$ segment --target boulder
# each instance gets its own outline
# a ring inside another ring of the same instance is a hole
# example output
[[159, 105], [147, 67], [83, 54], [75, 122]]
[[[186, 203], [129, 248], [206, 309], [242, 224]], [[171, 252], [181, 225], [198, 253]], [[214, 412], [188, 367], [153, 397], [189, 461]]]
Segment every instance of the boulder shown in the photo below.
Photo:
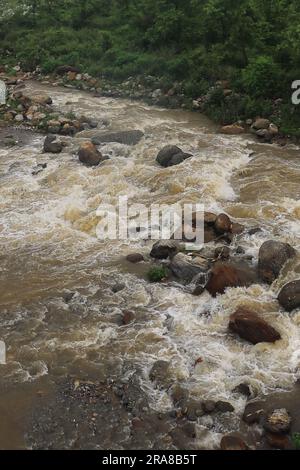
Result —
[[259, 118], [257, 119], [256, 119], [252, 126], [253, 129], [256, 130], [268, 129], [271, 123], [270, 122], [268, 119]]
[[153, 258], [162, 260], [163, 259], [171, 258], [172, 257], [177, 253], [179, 249], [179, 243], [173, 240], [160, 240], [153, 245], [150, 255]]
[[202, 408], [205, 414], [210, 414], [214, 412], [216, 408], [216, 404], [215, 402], [211, 400], [208, 400], [202, 403]]
[[291, 282], [290, 282], [283, 287], [280, 292], [278, 296], [278, 300], [280, 304], [283, 308], [289, 312], [290, 312], [295, 309], [300, 307], [300, 280], [296, 280]]
[[281, 450], [290, 450], [292, 449], [292, 445], [290, 439], [287, 435], [277, 434], [267, 432], [265, 438], [266, 436], [266, 440], [270, 447]]
[[278, 128], [275, 124], [271, 123], [268, 129], [269, 133], [273, 136], [275, 136], [279, 133], [279, 129]]
[[270, 130], [264, 129], [259, 129], [261, 130], [257, 130], [255, 133], [258, 138], [263, 140], [265, 142], [271, 142], [273, 135], [268, 131]]
[[288, 411], [284, 409], [276, 409], [266, 415], [264, 422], [264, 428], [269, 432], [276, 434], [285, 434], [289, 432], [291, 425], [292, 420], [290, 415]]
[[229, 328], [232, 332], [236, 333], [243, 339], [248, 341], [254, 345], [263, 342], [273, 343], [281, 338], [280, 334], [271, 326], [267, 322], [261, 318], [255, 313], [244, 308], [239, 308], [230, 318]]
[[207, 273], [210, 265], [208, 260], [204, 258], [198, 257], [192, 258], [187, 255], [183, 253], [178, 253], [171, 261], [170, 265], [170, 269], [174, 276], [175, 276], [180, 280], [189, 283], [193, 280], [198, 276], [198, 281], [205, 283]]
[[128, 130], [130, 131], [108, 132], [102, 133], [97, 135], [92, 138], [92, 142], [96, 145], [99, 145], [105, 143], [109, 143], [114, 142], [126, 145], [135, 145], [143, 138], [144, 134], [142, 131], [138, 130]]
[[47, 136], [44, 142], [44, 144], [43, 151], [46, 153], [52, 153], [57, 154], [62, 152], [63, 146], [63, 145], [60, 141], [56, 141], [56, 137], [54, 136], [49, 136], [51, 135]]
[[245, 133], [245, 129], [241, 126], [236, 124], [231, 125], [223, 126], [221, 129], [221, 133], [228, 135], [237, 135]]
[[144, 261], [144, 258], [142, 254], [137, 253], [134, 253], [127, 255], [126, 260], [131, 263], [136, 264], [141, 262]]
[[248, 403], [245, 408], [243, 416], [243, 421], [249, 425], [260, 422], [265, 413], [265, 406], [264, 402], [260, 401], [254, 401], [249, 403]]
[[259, 275], [264, 282], [271, 284], [278, 278], [283, 267], [289, 259], [295, 257], [296, 251], [289, 244], [271, 240], [264, 243], [261, 247], [259, 251], [259, 255], [258, 266]]
[[226, 435], [228, 436], [223, 436], [220, 446], [222, 451], [238, 451], [247, 450], [248, 448], [247, 444], [239, 437], [231, 435]]
[[185, 153], [178, 147], [173, 145], [170, 145], [166, 146], [161, 150], [157, 156], [156, 161], [163, 167], [168, 167], [180, 164], [181, 163], [188, 158], [192, 157], [192, 155], [190, 154]]
[[219, 294], [223, 294], [228, 287], [240, 287], [244, 286], [246, 287], [257, 281], [257, 279], [255, 271], [245, 263], [240, 263], [222, 262], [220, 261], [215, 263], [210, 273], [209, 279], [205, 287], [212, 296], [215, 297]]
[[27, 97], [34, 103], [39, 104], [44, 106], [47, 105], [51, 105], [52, 103], [52, 98], [49, 96], [45, 94], [34, 94]]
[[88, 141], [81, 144], [78, 154], [80, 162], [83, 163], [88, 166], [95, 166], [99, 165], [100, 162], [104, 160], [103, 156], [102, 155], [97, 149], [93, 143]]
[[217, 233], [222, 234], [230, 232], [231, 230], [232, 223], [229, 217], [225, 214], [219, 214], [216, 219], [214, 225], [217, 232]]
[[216, 404], [216, 410], [223, 413], [230, 412], [234, 412], [235, 409], [231, 403], [222, 401], [218, 401]]

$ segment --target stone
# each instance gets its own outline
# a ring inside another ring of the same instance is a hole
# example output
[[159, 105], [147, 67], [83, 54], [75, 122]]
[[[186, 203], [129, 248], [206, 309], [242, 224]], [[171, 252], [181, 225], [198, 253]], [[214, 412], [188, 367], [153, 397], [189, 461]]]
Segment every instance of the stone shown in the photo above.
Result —
[[221, 133], [228, 135], [237, 135], [245, 133], [245, 129], [241, 126], [236, 124], [231, 125], [223, 126], [221, 129]]
[[181, 163], [188, 158], [190, 158], [192, 155], [184, 153], [179, 147], [172, 145], [166, 145], [158, 154], [156, 160], [162, 167], [168, 167], [180, 164]]
[[214, 412], [216, 408], [216, 404], [215, 402], [211, 400], [208, 400], [202, 403], [202, 407], [203, 411], [207, 414], [210, 414]]
[[264, 427], [268, 432], [276, 434], [285, 434], [289, 432], [291, 425], [292, 420], [290, 415], [288, 411], [284, 409], [276, 409], [267, 414], [264, 421]]
[[134, 312], [129, 310], [125, 310], [124, 312], [123, 310], [123, 317], [122, 319], [123, 325], [127, 325], [131, 323], [135, 320], [135, 316]]
[[101, 145], [99, 144], [114, 142], [126, 145], [135, 145], [140, 142], [140, 140], [144, 137], [144, 133], [139, 130], [128, 130], [130, 131], [108, 132], [100, 133], [92, 138], [92, 142], [96, 145]]
[[238, 334], [242, 339], [246, 340], [255, 345], [256, 344], [263, 342], [273, 343], [281, 339], [281, 335], [270, 325], [266, 321], [261, 318], [255, 313], [246, 309], [241, 307], [230, 317], [229, 329], [233, 332]]
[[56, 141], [56, 140], [55, 136], [47, 136], [44, 142], [44, 144], [43, 151], [46, 153], [52, 153], [56, 154], [61, 153], [63, 148], [63, 144], [59, 141]]
[[258, 271], [261, 278], [265, 283], [271, 284], [278, 278], [282, 269], [288, 260], [296, 256], [296, 251], [289, 244], [271, 240], [264, 243], [261, 247], [259, 251], [258, 267]]
[[170, 367], [170, 363], [166, 361], [162, 360], [157, 360], [154, 364], [151, 369], [149, 375], [149, 377], [151, 381], [156, 383], [159, 387], [164, 387], [170, 384], [171, 380], [169, 376]]
[[81, 144], [78, 154], [80, 163], [81, 162], [88, 166], [96, 166], [100, 164], [100, 162], [104, 160], [104, 159], [101, 153], [100, 153], [92, 142], [85, 142]]
[[243, 421], [249, 425], [260, 422], [265, 413], [265, 405], [263, 402], [259, 401], [254, 401], [256, 402], [251, 402], [246, 405], [243, 416]]
[[247, 397], [250, 397], [251, 395], [251, 390], [248, 384], [242, 383], [241, 383], [233, 389], [234, 394], [235, 393], [238, 393]]
[[174, 276], [175, 276], [180, 280], [189, 283], [197, 277], [199, 282], [199, 275], [203, 275], [203, 280], [205, 283], [206, 275], [210, 266], [209, 261], [205, 258], [197, 257], [193, 258], [183, 253], [179, 253], [172, 258], [170, 265], [170, 269]]
[[219, 214], [217, 217], [214, 225], [217, 232], [217, 233], [222, 234], [229, 232], [230, 232], [232, 224], [232, 223], [229, 217], [225, 214]]
[[239, 437], [231, 435], [227, 435], [222, 438], [220, 446], [222, 451], [238, 451], [247, 450], [248, 448], [247, 444]]
[[278, 296], [278, 300], [280, 304], [286, 311], [290, 312], [300, 307], [300, 280], [296, 280], [286, 284], [281, 290]]
[[227, 402], [222, 401], [218, 401], [216, 404], [216, 410], [223, 413], [230, 412], [234, 412], [235, 410], [232, 404]]
[[150, 257], [161, 260], [170, 258], [176, 255], [176, 254], [179, 250], [179, 245], [177, 241], [171, 240], [160, 240], [154, 244], [150, 253]]
[[126, 260], [131, 263], [136, 264], [141, 262], [145, 260], [144, 259], [143, 255], [142, 255], [138, 253], [133, 253], [128, 255], [127, 254]]
[[267, 432], [265, 438], [266, 436], [266, 440], [270, 447], [281, 450], [291, 450], [292, 448], [292, 444], [289, 437], [286, 435], [277, 434], [273, 433]]
[[227, 288], [232, 287], [245, 287], [249, 286], [257, 281], [256, 273], [253, 268], [244, 263], [238, 263], [240, 264], [229, 262], [217, 261], [214, 265], [210, 272], [209, 279], [205, 287], [212, 296], [215, 297], [219, 294], [223, 294]]
[[260, 118], [256, 119], [252, 126], [253, 129], [258, 130], [264, 129], [268, 129], [271, 123], [270, 122], [268, 119], [267, 119]]
[[24, 116], [21, 114], [17, 114], [14, 119], [15, 119], [16, 122], [23, 122], [24, 120]]

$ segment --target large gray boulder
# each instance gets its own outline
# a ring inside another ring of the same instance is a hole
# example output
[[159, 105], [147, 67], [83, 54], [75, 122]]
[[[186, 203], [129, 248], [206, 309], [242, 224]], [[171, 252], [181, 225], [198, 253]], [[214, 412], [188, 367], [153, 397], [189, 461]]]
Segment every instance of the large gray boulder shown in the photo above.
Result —
[[191, 154], [185, 153], [178, 147], [174, 145], [168, 145], [163, 148], [159, 153], [156, 160], [162, 167], [168, 167], [180, 164], [181, 163], [192, 156]]
[[271, 240], [264, 243], [261, 247], [259, 253], [258, 267], [259, 275], [264, 282], [271, 284], [278, 278], [283, 267], [289, 259], [295, 257], [296, 253], [295, 249], [289, 245], [289, 244]]
[[205, 277], [210, 267], [210, 263], [207, 259], [200, 257], [191, 258], [191, 257], [182, 253], [178, 253], [171, 261], [170, 265], [170, 269], [176, 278], [177, 277], [181, 281], [188, 283], [192, 282], [193, 280], [202, 275], [203, 275], [203, 281], [205, 284]]

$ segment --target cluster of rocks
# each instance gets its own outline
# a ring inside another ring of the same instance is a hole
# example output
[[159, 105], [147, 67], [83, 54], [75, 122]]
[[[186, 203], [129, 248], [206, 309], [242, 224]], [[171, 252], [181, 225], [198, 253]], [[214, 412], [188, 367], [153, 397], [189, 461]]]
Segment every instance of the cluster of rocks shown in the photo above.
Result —
[[[241, 248], [230, 249], [230, 245], [236, 235], [256, 233], [257, 230], [248, 230], [244, 227], [234, 222], [225, 214], [205, 213], [204, 218], [205, 242], [210, 243], [197, 251], [189, 252], [184, 240], [162, 240], [155, 243], [150, 253], [150, 259], [154, 259], [157, 266], [168, 266], [169, 280], [173, 279], [182, 284], [194, 295], [201, 295], [205, 290], [213, 297], [223, 294], [228, 288], [247, 287], [253, 284], [262, 283], [272, 284], [280, 276], [282, 269], [290, 259], [296, 258], [297, 252], [289, 244], [272, 240], [264, 242], [259, 250], [258, 261], [255, 265], [252, 259], [247, 258]], [[257, 312], [239, 305], [229, 319], [228, 328], [230, 332], [236, 334], [242, 339], [254, 344], [265, 342], [273, 343], [281, 339], [280, 333]], [[300, 279], [289, 283], [282, 288], [278, 296], [278, 302], [288, 313], [300, 306]], [[130, 254], [127, 260], [133, 262], [139, 262], [144, 260], [144, 256], [137, 254]], [[194, 219], [197, 214], [192, 214]]]
[[272, 124], [270, 120], [262, 118], [258, 118], [254, 121], [250, 119], [245, 122], [240, 121], [231, 125], [226, 125], [221, 128], [221, 133], [229, 135], [237, 135], [245, 133], [250, 131], [252, 133], [257, 136], [258, 139], [263, 142], [270, 143], [279, 136], [279, 129], [273, 122]]

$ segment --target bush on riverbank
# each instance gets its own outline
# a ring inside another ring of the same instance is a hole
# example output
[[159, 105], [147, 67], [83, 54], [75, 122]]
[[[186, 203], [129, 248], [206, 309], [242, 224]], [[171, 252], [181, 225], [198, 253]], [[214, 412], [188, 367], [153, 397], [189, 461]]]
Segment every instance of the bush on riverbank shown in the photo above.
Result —
[[[140, 75], [160, 77], [165, 89], [172, 88], [173, 81], [180, 82], [181, 89], [188, 98], [195, 99], [210, 94], [202, 109], [213, 119], [224, 124], [257, 116], [271, 117], [286, 133], [299, 135], [300, 109], [291, 103], [291, 83], [300, 78], [300, 58], [298, 20], [300, 13], [299, 1], [275, 0], [242, 0], [238, 2], [230, 0], [179, 1], [175, 0], [114, 0], [73, 0], [66, 2], [55, 0], [51, 2], [29, 0], [17, 1], [2, 0], [4, 7], [0, 19], [0, 47], [1, 61], [12, 66], [18, 62], [26, 69], [31, 70], [40, 65], [44, 73], [51, 73], [60, 65], [68, 64], [77, 67], [93, 76], [103, 76], [109, 79], [120, 81], [132, 76]], [[225, 95], [221, 89], [210, 91], [217, 80], [227, 81], [231, 93]], [[5, 10], [5, 2], [10, 8]]]

